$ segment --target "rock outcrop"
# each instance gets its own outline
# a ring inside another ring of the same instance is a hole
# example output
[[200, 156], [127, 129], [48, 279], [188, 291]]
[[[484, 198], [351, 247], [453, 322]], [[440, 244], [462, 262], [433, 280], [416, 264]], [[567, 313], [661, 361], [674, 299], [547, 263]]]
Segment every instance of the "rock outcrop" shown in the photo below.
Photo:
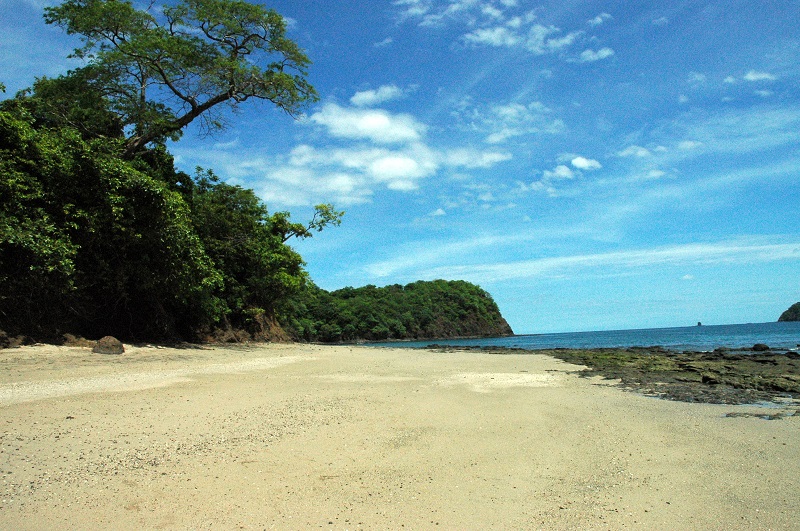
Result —
[[800, 302], [794, 304], [781, 315], [778, 320], [779, 322], [800, 321]]
[[98, 340], [92, 351], [94, 353], [116, 355], [124, 354], [124, 346], [120, 341], [112, 336], [106, 336]]

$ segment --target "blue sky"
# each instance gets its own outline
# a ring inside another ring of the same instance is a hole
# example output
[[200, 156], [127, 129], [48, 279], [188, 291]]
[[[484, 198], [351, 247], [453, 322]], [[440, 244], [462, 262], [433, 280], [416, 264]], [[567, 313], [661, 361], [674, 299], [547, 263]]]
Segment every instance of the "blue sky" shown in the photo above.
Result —
[[[289, 210], [297, 220], [309, 217], [313, 203], [331, 202], [347, 212], [342, 225], [296, 244], [314, 281], [324, 288], [405, 283], [420, 279], [465, 279], [490, 291], [516, 333], [530, 333], [773, 321], [800, 296], [800, 18], [797, 1], [611, 1], [442, 0], [278, 1], [267, 4], [289, 19], [289, 32], [313, 60], [309, 78], [322, 98], [297, 121], [263, 104], [248, 104], [229, 118], [230, 128], [209, 139], [192, 130], [171, 147], [182, 170], [208, 166], [231, 182], [255, 189], [272, 211]], [[76, 65], [65, 58], [77, 42], [40, 20], [45, 0], [0, 0], [0, 79], [12, 94], [42, 75], [54, 76]]]

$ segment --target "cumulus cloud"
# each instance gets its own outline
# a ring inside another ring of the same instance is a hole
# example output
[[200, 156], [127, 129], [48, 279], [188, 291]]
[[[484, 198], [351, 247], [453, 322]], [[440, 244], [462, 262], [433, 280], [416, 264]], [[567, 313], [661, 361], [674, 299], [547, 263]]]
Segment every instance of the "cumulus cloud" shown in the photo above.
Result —
[[350, 102], [357, 107], [368, 107], [377, 105], [384, 102], [399, 99], [404, 95], [403, 90], [395, 85], [383, 85], [377, 89], [373, 89], [364, 91], [357, 92], [351, 97]]
[[[306, 205], [321, 201], [331, 201], [343, 205], [368, 202], [377, 189], [386, 189], [398, 192], [410, 192], [420, 188], [424, 180], [446, 169], [485, 169], [511, 159], [511, 154], [495, 149], [482, 150], [469, 147], [450, 149], [437, 149], [429, 145], [425, 138], [426, 126], [410, 115], [393, 114], [382, 109], [347, 107], [334, 103], [326, 103], [310, 117], [309, 124], [322, 126], [328, 138], [295, 146], [288, 155], [277, 157], [275, 161], [253, 160], [251, 165], [240, 153], [233, 164], [244, 172], [249, 182], [261, 182], [253, 186], [265, 200], [286, 205]], [[375, 97], [379, 97], [380, 90], [376, 90]]]
[[428, 128], [411, 116], [406, 114], [392, 114], [386, 111], [378, 109], [358, 109], [346, 108], [334, 103], [326, 103], [321, 109], [310, 116], [312, 122], [325, 126], [333, 137], [356, 139], [365, 139], [382, 144], [410, 142], [419, 140]]
[[578, 156], [571, 160], [571, 164], [576, 168], [582, 170], [596, 170], [602, 168], [601, 163], [596, 160], [586, 158], [582, 156]]
[[580, 62], [592, 62], [601, 60], [605, 59], [614, 55], [614, 50], [608, 47], [604, 47], [599, 50], [595, 51], [590, 49], [583, 51], [580, 55]]

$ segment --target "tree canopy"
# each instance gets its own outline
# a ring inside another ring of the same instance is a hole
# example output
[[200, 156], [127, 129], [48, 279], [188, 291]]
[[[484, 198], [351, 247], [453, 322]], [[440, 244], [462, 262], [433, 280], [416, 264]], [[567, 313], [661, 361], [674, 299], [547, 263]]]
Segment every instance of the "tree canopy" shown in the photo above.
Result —
[[125, 152], [130, 156], [152, 141], [177, 138], [185, 126], [199, 118], [208, 130], [224, 126], [221, 113], [217, 112], [221, 104], [236, 105], [249, 99], [267, 100], [293, 116], [318, 97], [306, 78], [310, 61], [297, 44], [287, 37], [285, 20], [275, 11], [240, 0], [184, 0], [156, 9], [153, 3], [148, 10], [137, 10], [128, 0], [67, 0], [60, 5], [45, 9], [45, 20], [81, 37], [84, 45], [74, 51], [74, 56], [88, 60], [88, 66], [79, 75], [89, 79], [109, 101], [111, 110], [118, 115], [127, 133]]
[[336, 342], [340, 341], [494, 336], [509, 335], [513, 333], [490, 295], [478, 286], [464, 281], [419, 281], [403, 286], [396, 284], [380, 288], [372, 285], [357, 288], [347, 287], [330, 293], [311, 284], [288, 302], [293, 305], [287, 327], [296, 337], [311, 341]]

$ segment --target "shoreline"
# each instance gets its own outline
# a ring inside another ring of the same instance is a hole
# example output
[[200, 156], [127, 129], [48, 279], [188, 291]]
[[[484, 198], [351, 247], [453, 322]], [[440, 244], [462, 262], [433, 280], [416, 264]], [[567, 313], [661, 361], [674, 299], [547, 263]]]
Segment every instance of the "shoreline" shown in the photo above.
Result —
[[771, 402], [797, 406], [796, 410], [788, 415], [800, 415], [800, 355], [795, 352], [716, 349], [710, 352], [674, 351], [659, 346], [618, 348], [576, 349], [563, 348], [530, 350], [515, 348], [481, 347], [454, 347], [447, 345], [430, 345], [428, 350], [479, 351], [498, 354], [521, 353], [548, 355], [573, 364], [585, 366], [579, 373], [583, 377], [600, 377], [610, 380], [617, 380], [622, 388], [649, 396], [677, 401], [743, 405], [764, 402]]
[[789, 529], [795, 526], [800, 503], [792, 493], [800, 490], [799, 416], [772, 422], [757, 417], [776, 408], [666, 401], [622, 391], [612, 380], [577, 375], [584, 368], [543, 354], [438, 352], [404, 349], [286, 344], [250, 345], [233, 347], [177, 348], [128, 346], [121, 356], [92, 354], [88, 348], [39, 346], [0, 350], [0, 474], [0, 527], [19, 529], [57, 528], [180, 529], [242, 528], [247, 529], [370, 529], [379, 528], [452, 529], [518, 528], [565, 529], [673, 528], [678, 522], [686, 529]]

